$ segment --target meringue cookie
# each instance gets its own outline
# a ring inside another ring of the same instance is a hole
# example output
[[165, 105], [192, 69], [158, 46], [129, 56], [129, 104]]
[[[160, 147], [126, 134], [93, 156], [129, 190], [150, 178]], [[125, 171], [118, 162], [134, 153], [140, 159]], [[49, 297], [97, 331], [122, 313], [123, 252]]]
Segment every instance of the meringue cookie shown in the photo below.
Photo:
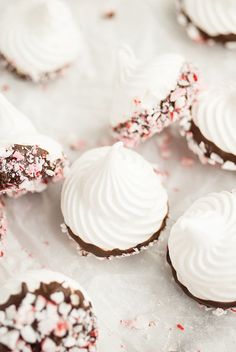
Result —
[[5, 211], [5, 206], [1, 198], [0, 200], [0, 258], [4, 256], [4, 244], [7, 231], [7, 223]]
[[210, 307], [221, 308], [225, 309], [236, 306], [236, 258], [235, 254], [236, 248], [236, 192], [223, 191], [219, 193], [212, 193], [194, 202], [190, 207], [177, 221], [171, 229], [170, 237], [168, 242], [169, 256], [169, 261], [173, 269], [173, 273], [176, 280], [187, 294], [200, 303]]
[[200, 42], [207, 41], [211, 44], [215, 42], [219, 42], [226, 45], [229, 48], [236, 49], [236, 4], [234, 0], [224, 0], [226, 1], [218, 0], [176, 0], [178, 12], [178, 19], [180, 24], [186, 27], [188, 35], [194, 40]]
[[192, 106], [191, 114], [186, 116], [181, 122], [181, 131], [182, 135], [186, 136], [190, 149], [197, 154], [203, 163], [208, 163], [212, 165], [219, 165], [222, 169], [229, 170], [236, 170], [236, 140], [235, 136], [236, 126], [236, 121], [235, 117], [236, 111], [236, 106], [235, 102], [236, 96], [236, 85], [229, 85], [219, 88], [214, 88], [201, 94], [198, 101]]
[[77, 243], [84, 254], [90, 252], [98, 257], [109, 258], [113, 256], [120, 256], [134, 254], [158, 239], [160, 232], [164, 228], [168, 211], [168, 199], [167, 194], [150, 164], [141, 156], [134, 151], [124, 148], [122, 143], [118, 142], [111, 147], [103, 147], [94, 149], [87, 152], [73, 164], [69, 174], [66, 178], [62, 191], [61, 206], [69, 236]]
[[82, 350], [90, 352], [95, 352], [97, 335], [96, 319], [93, 312], [92, 306], [86, 294], [77, 282], [61, 274], [52, 272], [48, 270], [36, 270], [10, 280], [7, 284], [1, 287], [0, 298], [0, 350], [3, 352], [11, 351], [18, 352], [35, 350], [45, 352], [50, 351], [57, 352], [61, 352]]
[[59, 143], [48, 137], [37, 132], [30, 120], [9, 103], [4, 96], [0, 94], [0, 182], [0, 194], [17, 195], [28, 191], [33, 192], [38, 192], [44, 189], [49, 181], [56, 181], [63, 177], [67, 164], [62, 148]]
[[185, 59], [182, 55], [174, 54], [170, 54], [162, 55], [151, 60], [144, 62], [137, 60], [132, 51], [128, 48], [122, 48], [119, 53], [119, 62], [111, 113], [110, 122], [114, 136], [125, 143], [126, 145], [133, 146], [147, 139], [180, 118], [184, 112], [192, 103], [198, 91], [198, 77], [196, 72], [190, 64], [186, 63]]
[[61, 0], [19, 0], [11, 4], [6, 4], [0, 16], [0, 52], [10, 69], [17, 72], [21, 76], [25, 78], [29, 78], [36, 82], [52, 78], [61, 70], [76, 60], [81, 50], [81, 42], [80, 34], [69, 8], [65, 2]]

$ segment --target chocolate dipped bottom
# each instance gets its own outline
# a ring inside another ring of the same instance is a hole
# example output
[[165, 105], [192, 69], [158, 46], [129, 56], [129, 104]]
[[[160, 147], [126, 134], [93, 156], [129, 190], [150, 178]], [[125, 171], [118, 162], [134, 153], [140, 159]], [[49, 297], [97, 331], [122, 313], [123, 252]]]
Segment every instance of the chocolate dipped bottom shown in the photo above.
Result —
[[[230, 48], [236, 48], [236, 34], [233, 30], [236, 30], [236, 20], [235, 23], [234, 28], [232, 27], [233, 21], [233, 17], [229, 19], [229, 10], [224, 9], [224, 7], [219, 7], [223, 5], [218, 3], [219, 4], [213, 2], [204, 4], [204, 1], [202, 1], [202, 8], [199, 0], [199, 7], [196, 6], [196, 4], [191, 4], [191, 0], [189, 2], [191, 11], [189, 15], [188, 10], [188, 1], [181, 0], [177, 0], [178, 11], [179, 15], [178, 19], [181, 25], [186, 27], [188, 35], [194, 40], [198, 42], [202, 42], [217, 43], [222, 44]], [[215, 16], [216, 22], [214, 26], [212, 25], [213, 21], [212, 20]], [[204, 27], [209, 26], [209, 32]], [[234, 12], [236, 8], [232, 8], [231, 12]], [[221, 22], [219, 14], [222, 16]], [[211, 17], [209, 16], [209, 12], [211, 13]], [[227, 27], [227, 19], [229, 23]], [[218, 32], [217, 34], [216, 28], [218, 28]], [[232, 32], [230, 32], [230, 28], [232, 28]], [[227, 4], [224, 5], [227, 8]], [[201, 10], [201, 16], [199, 15]]]
[[[50, 161], [49, 152], [37, 146], [23, 145], [14, 145], [6, 150], [6, 155], [10, 155], [8, 156], [0, 157], [0, 193], [10, 195], [15, 193], [27, 191], [27, 188], [31, 188], [29, 183], [41, 184], [46, 186], [50, 181], [63, 178], [63, 170], [67, 163], [65, 158], [62, 153], [62, 159]], [[32, 187], [32, 191], [34, 191], [34, 187]]]
[[[2, 54], [0, 54], [0, 66], [6, 69], [14, 75], [24, 81], [32, 81], [33, 79], [30, 75], [25, 73], [21, 72], [19, 68], [18, 68], [11, 62]], [[55, 70], [56, 71], [46, 73], [42, 73], [37, 80], [37, 83], [46, 83], [49, 81], [54, 80], [58, 78], [63, 76], [65, 70], [69, 68], [69, 65], [65, 65], [63, 68]]]
[[29, 192], [39, 192], [45, 189], [48, 183], [57, 181], [63, 178], [68, 162], [65, 156], [61, 145], [52, 138], [38, 132], [29, 119], [12, 105], [4, 96], [0, 94], [0, 123], [1, 127], [0, 132], [0, 195], [4, 194], [17, 196]]
[[113, 257], [118, 257], [127, 256], [138, 253], [139, 252], [153, 244], [158, 240], [161, 233], [165, 229], [167, 220], [168, 218], [168, 214], [163, 221], [161, 228], [146, 241], [140, 244], [139, 244], [135, 247], [124, 250], [118, 249], [118, 248], [111, 250], [105, 250], [94, 245], [89, 243], [84, 242], [80, 237], [74, 234], [73, 233], [69, 227], [67, 227], [68, 232], [68, 236], [76, 242], [79, 246], [83, 252], [84, 257], [90, 253], [95, 255], [97, 257], [110, 259], [108, 258]]
[[175, 223], [171, 229], [168, 241], [168, 247], [167, 260], [171, 267], [174, 279], [187, 295], [195, 300], [199, 303], [208, 307], [227, 309], [236, 307], [236, 283], [235, 279], [236, 271], [235, 249], [236, 225], [235, 217], [236, 207], [236, 192], [223, 191], [208, 194], [196, 200]]
[[236, 88], [234, 83], [227, 83], [227, 85], [223, 85], [219, 87], [210, 89], [201, 93], [197, 102], [192, 107], [180, 123], [181, 127], [181, 134], [186, 137], [189, 146], [192, 151], [199, 156], [200, 160], [205, 164], [208, 163], [212, 165], [219, 165], [223, 170], [236, 171], [236, 145], [235, 132], [236, 126], [235, 113], [236, 111], [235, 106]]
[[235, 154], [225, 152], [218, 147], [212, 142], [203, 136], [203, 135], [200, 130], [195, 124], [192, 120], [191, 122], [191, 126], [189, 131], [193, 133], [192, 134], [193, 138], [198, 145], [201, 145], [199, 144], [204, 143], [204, 146], [206, 150], [205, 155], [206, 157], [210, 158], [211, 154], [214, 153], [218, 155], [225, 162], [230, 161], [236, 164], [236, 155], [233, 155]]
[[37, 83], [46, 81], [58, 77], [64, 68], [67, 67], [76, 60], [83, 48], [81, 34], [75, 22], [69, 6], [61, 0], [41, 1], [35, 1], [21, 0], [13, 4], [5, 2], [0, 15], [0, 60], [3, 66], [24, 79], [29, 79]]
[[226, 35], [222, 34], [214, 36], [209, 35], [209, 34], [204, 31], [194, 23], [194, 22], [186, 13], [182, 7], [181, 12], [181, 14], [186, 18], [187, 24], [190, 24], [194, 26], [199, 32], [201, 37], [202, 37], [203, 41], [213, 40], [213, 41], [218, 43], [225, 44], [229, 42], [236, 42], [236, 34], [232, 33]]
[[200, 304], [210, 308], [221, 308], [225, 310], [228, 309], [236, 307], [236, 300], [231, 302], [220, 302], [209, 300], [204, 300], [194, 296], [187, 288], [187, 287], [182, 284], [178, 279], [177, 273], [175, 269], [172, 264], [169, 253], [169, 251], [167, 248], [167, 256], [166, 256], [168, 264], [170, 265], [175, 282], [177, 283], [187, 296], [188, 296]]
[[[22, 352], [26, 351], [37, 352], [59, 352], [82, 351], [92, 352], [96, 351], [97, 330], [96, 321], [91, 304], [80, 290], [67, 286], [62, 282], [53, 281], [51, 282], [40, 282], [36, 290], [32, 290], [31, 283], [22, 282], [20, 291], [16, 294], [12, 294], [6, 302], [0, 305], [0, 352]], [[46, 277], [48, 272], [44, 271]], [[55, 273], [55, 278], [59, 275]]]

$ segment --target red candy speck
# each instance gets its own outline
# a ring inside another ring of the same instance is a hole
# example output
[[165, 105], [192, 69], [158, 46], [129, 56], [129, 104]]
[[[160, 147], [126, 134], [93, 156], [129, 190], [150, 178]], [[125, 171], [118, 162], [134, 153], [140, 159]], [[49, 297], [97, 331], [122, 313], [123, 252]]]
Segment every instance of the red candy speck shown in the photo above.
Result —
[[185, 329], [181, 324], [177, 324], [176, 326], [179, 330], [184, 331]]

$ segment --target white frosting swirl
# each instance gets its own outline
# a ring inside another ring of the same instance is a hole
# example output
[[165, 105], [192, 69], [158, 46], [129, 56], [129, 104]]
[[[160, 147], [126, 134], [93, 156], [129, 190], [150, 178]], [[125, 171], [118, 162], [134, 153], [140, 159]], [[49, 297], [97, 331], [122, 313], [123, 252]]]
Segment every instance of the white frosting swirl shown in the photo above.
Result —
[[87, 152], [74, 163], [63, 187], [61, 205], [66, 225], [70, 227], [73, 233], [86, 242], [97, 246], [105, 250], [119, 249], [124, 250], [135, 247], [148, 239], [159, 230], [168, 211], [167, 201], [167, 194], [150, 164], [141, 156], [134, 151], [124, 148], [122, 143], [118, 142], [111, 147], [98, 148]]
[[6, 284], [1, 286], [0, 295], [0, 304], [4, 304], [8, 300], [11, 295], [15, 295], [20, 293], [22, 289], [22, 283], [26, 283], [30, 291], [33, 292], [39, 289], [41, 283], [49, 284], [55, 282], [59, 283], [65, 288], [70, 288], [74, 290], [79, 290], [84, 295], [85, 299], [89, 300], [87, 294], [76, 281], [60, 273], [55, 272], [45, 269], [29, 271], [25, 273], [15, 277], [9, 280]]
[[192, 112], [194, 122], [200, 130], [203, 136], [213, 143], [223, 151], [229, 153], [236, 155], [236, 140], [235, 136], [236, 126], [236, 88], [229, 86], [222, 89], [213, 89], [203, 93], [201, 95], [198, 102], [194, 106]]
[[51, 161], [62, 158], [63, 153], [62, 148], [59, 143], [48, 137], [44, 135], [38, 133], [29, 119], [15, 108], [14, 106], [10, 104], [4, 96], [0, 93], [0, 157], [2, 150], [15, 144], [24, 145], [37, 145], [50, 154]]
[[0, 17], [0, 51], [5, 57], [15, 67], [23, 74], [29, 75], [33, 80], [38, 81], [43, 74], [57, 71], [72, 62], [77, 58], [80, 48], [80, 35], [71, 13], [67, 5], [61, 0], [16, 0], [18, 1], [6, 5]]
[[232, 193], [226, 191], [219, 193], [212, 193], [196, 201], [179, 219], [172, 228], [168, 244], [171, 262], [177, 273], [178, 280], [197, 298], [219, 302], [231, 302], [236, 301], [236, 218], [236, 192]]
[[232, 34], [236, 34], [236, 4], [235, 0], [183, 0], [183, 8], [185, 12], [190, 18], [195, 25], [203, 31], [211, 36], [223, 35]]
[[138, 61], [131, 49], [126, 47], [121, 49], [118, 54], [118, 64], [116, 81], [110, 121], [111, 125], [115, 127], [117, 125], [128, 120], [137, 115], [138, 112], [146, 110], [150, 112], [152, 109], [157, 107], [159, 103], [169, 95], [171, 90], [175, 89], [180, 75], [181, 69], [185, 61], [184, 57], [182, 55], [174, 54], [165, 54], [148, 61]]

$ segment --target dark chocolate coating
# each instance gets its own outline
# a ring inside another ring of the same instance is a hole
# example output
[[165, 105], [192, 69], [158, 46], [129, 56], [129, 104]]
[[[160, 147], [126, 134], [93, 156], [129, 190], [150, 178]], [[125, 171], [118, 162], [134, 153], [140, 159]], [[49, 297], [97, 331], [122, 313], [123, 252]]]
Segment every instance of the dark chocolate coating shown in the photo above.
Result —
[[202, 142], [204, 143], [206, 150], [205, 156], [209, 158], [210, 158], [211, 153], [215, 153], [216, 154], [222, 158], [224, 162], [229, 161], [230, 161], [236, 164], [236, 155], [229, 153], [225, 152], [218, 147], [212, 142], [203, 136], [200, 130], [195, 124], [192, 119], [191, 124], [191, 126], [189, 131], [192, 132], [193, 138], [198, 145]]
[[209, 35], [209, 34], [195, 24], [193, 19], [191, 19], [185, 11], [184, 7], [182, 3], [182, 0], [178, 0], [181, 5], [181, 11], [180, 9], [181, 14], [185, 17], [188, 23], [188, 24], [192, 24], [200, 33], [203, 39], [207, 41], [208, 40], [212, 40], [218, 43], [225, 44], [229, 42], [233, 42], [236, 41], [236, 34], [232, 33], [226, 34], [222, 34], [214, 36]]
[[[13, 189], [13, 191], [17, 190], [20, 184], [26, 179], [30, 181], [36, 179], [40, 179], [42, 183], [47, 184], [51, 178], [47, 173], [49, 171], [55, 172], [57, 168], [64, 168], [64, 160], [57, 160], [52, 163], [47, 159], [48, 156], [48, 152], [40, 148], [35, 146], [25, 145], [20, 145], [16, 144], [12, 146], [13, 153], [9, 157], [3, 158], [0, 157], [0, 192], [4, 192]], [[42, 170], [36, 175], [31, 176], [27, 171], [27, 167], [35, 163], [36, 160], [43, 160], [43, 165]], [[14, 156], [14, 152], [20, 153], [23, 159], [19, 161]], [[20, 166], [17, 167], [18, 171], [14, 171], [14, 166]]]
[[167, 214], [162, 223], [161, 228], [146, 241], [136, 246], [136, 247], [123, 250], [117, 248], [112, 250], [104, 250], [101, 248], [94, 245], [93, 244], [84, 242], [80, 237], [75, 235], [67, 225], [67, 227], [69, 236], [79, 245], [81, 249], [89, 253], [91, 253], [98, 257], [103, 258], [108, 258], [113, 256], [116, 257], [120, 256], [131, 255], [138, 251], [141, 251], [143, 247], [147, 247], [150, 244], [155, 241], [159, 238], [161, 232], [165, 229], [168, 216], [168, 214]]
[[[92, 312], [92, 308], [91, 304], [85, 306], [84, 303], [85, 299], [81, 291], [63, 287], [59, 282], [53, 282], [49, 284], [41, 283], [39, 288], [33, 292], [29, 290], [26, 283], [22, 283], [21, 292], [15, 295], [11, 295], [7, 302], [1, 305], [0, 306], [0, 311], [5, 311], [9, 306], [14, 305], [17, 311], [20, 306], [22, 301], [29, 292], [33, 293], [36, 297], [40, 296], [44, 297], [47, 301], [51, 301], [50, 295], [57, 292], [62, 292], [64, 295], [64, 303], [72, 304], [70, 298], [71, 294], [76, 294], [79, 298], [79, 302], [78, 306], [74, 306], [74, 308], [79, 308], [87, 311], [92, 320], [94, 317]], [[52, 332], [48, 337], [58, 346], [62, 346], [62, 338], [58, 337]], [[42, 340], [34, 344], [29, 344], [33, 352], [41, 352], [42, 344]], [[96, 330], [95, 332], [96, 327], [94, 325], [94, 330], [90, 331], [84, 331], [85, 334], [90, 334], [90, 339], [91, 343], [95, 343], [96, 339]], [[11, 351], [7, 346], [0, 344], [0, 352], [9, 352]], [[32, 325], [32, 326], [35, 331], [37, 331], [37, 325], [38, 323], [36, 319]]]
[[208, 300], [204, 300], [194, 296], [187, 288], [187, 287], [182, 284], [178, 279], [176, 270], [175, 269], [172, 264], [169, 253], [169, 249], [167, 249], [167, 256], [166, 256], [168, 264], [170, 265], [174, 279], [176, 282], [181, 288], [185, 294], [194, 300], [198, 302], [198, 303], [207, 307], [214, 308], [221, 308], [225, 310], [228, 309], [236, 307], [236, 301], [230, 302], [220, 302]]
[[[8, 60], [4, 55], [0, 53], [0, 65], [4, 66], [5, 68], [19, 78], [25, 81], [32, 81], [32, 77], [28, 74], [25, 74], [21, 72], [20, 71], [17, 67], [15, 67], [13, 63]], [[60, 76], [63, 70], [67, 68], [67, 65], [53, 72], [46, 72], [41, 75], [40, 79], [40, 83], [45, 83]]]

